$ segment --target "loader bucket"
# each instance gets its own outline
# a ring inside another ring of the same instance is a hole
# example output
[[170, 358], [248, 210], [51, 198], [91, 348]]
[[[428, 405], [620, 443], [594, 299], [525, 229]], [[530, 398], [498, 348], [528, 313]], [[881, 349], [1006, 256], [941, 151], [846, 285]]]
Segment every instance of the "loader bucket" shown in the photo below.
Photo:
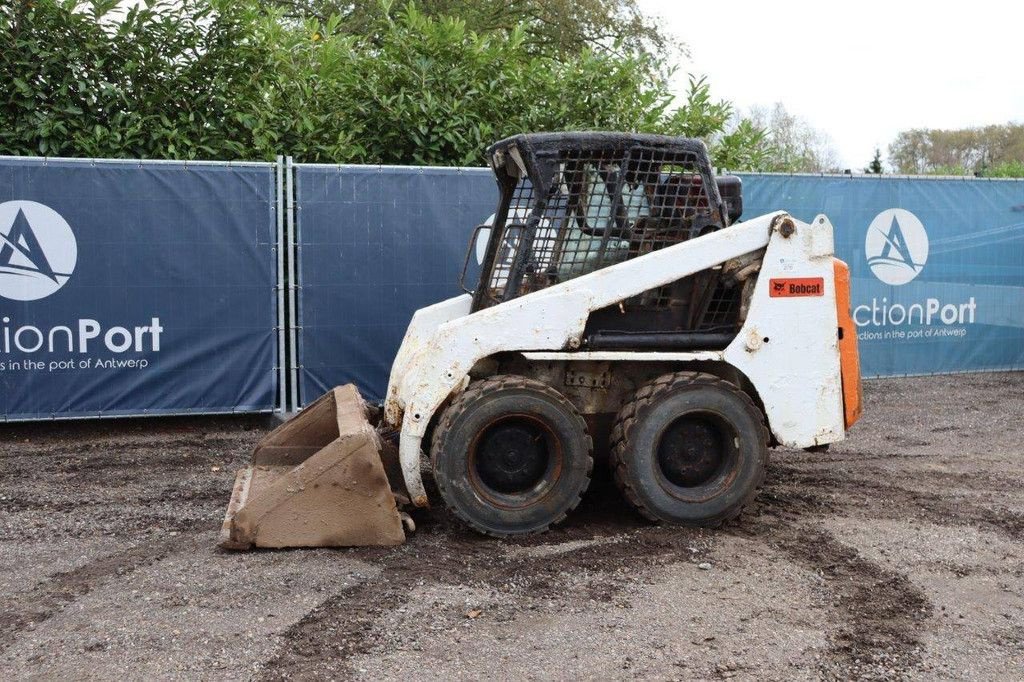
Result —
[[273, 431], [256, 445], [251, 466], [238, 472], [220, 537], [219, 546], [229, 549], [340, 546], [397, 545], [405, 540], [402, 523], [381, 457], [380, 438], [368, 419], [366, 406], [355, 386], [350, 384], [335, 388], [305, 408], [302, 412]]

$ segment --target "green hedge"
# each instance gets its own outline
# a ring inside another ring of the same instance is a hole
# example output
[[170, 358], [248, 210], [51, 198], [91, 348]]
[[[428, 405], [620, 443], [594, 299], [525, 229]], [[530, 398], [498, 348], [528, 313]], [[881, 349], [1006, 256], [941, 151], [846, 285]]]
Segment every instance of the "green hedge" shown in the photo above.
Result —
[[736, 169], [758, 168], [769, 151], [763, 132], [747, 121], [733, 122], [731, 105], [711, 99], [706, 81], [693, 80], [686, 105], [675, 109], [668, 85], [669, 70], [648, 55], [586, 48], [569, 56], [547, 57], [529, 49], [525, 28], [506, 33], [475, 34], [456, 18], [426, 18], [410, 3], [401, 12], [385, 12], [369, 37], [346, 35], [336, 17], [324, 23], [291, 21], [256, 3], [198, 0], [155, 2], [124, 12], [115, 0], [99, 0], [89, 3], [17, 0], [0, 8], [0, 82], [7, 84], [0, 105], [0, 154], [93, 157], [267, 159], [286, 152], [300, 161], [450, 165], [481, 164], [483, 147], [496, 139], [516, 132], [576, 129], [614, 129], [696, 135], [711, 142], [717, 163]]

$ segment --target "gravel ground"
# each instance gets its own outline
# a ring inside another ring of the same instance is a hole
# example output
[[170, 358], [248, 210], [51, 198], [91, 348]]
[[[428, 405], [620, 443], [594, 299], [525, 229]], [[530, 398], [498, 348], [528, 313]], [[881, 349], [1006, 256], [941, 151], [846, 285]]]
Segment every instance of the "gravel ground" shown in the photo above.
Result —
[[1019, 679], [1024, 668], [1024, 437], [1024, 372], [873, 381], [865, 383], [867, 413], [847, 441], [824, 453], [776, 450], [758, 503], [738, 523], [714, 532], [651, 526], [638, 518], [600, 477], [567, 524], [543, 536], [513, 542], [484, 539], [464, 530], [441, 508], [417, 516], [419, 531], [399, 548], [228, 553], [215, 548], [216, 536], [235, 473], [269, 424], [260, 418], [143, 420], [1, 427], [0, 458], [0, 678], [278, 678], [295, 677], [390, 679], [482, 678], [523, 679], [610, 678], [699, 679]]

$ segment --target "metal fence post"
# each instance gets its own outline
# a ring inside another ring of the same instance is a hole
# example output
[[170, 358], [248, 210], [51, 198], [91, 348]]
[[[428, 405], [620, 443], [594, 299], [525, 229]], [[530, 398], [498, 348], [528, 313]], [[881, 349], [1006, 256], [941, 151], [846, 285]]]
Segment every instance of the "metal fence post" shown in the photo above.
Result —
[[286, 373], [287, 358], [286, 353], [285, 272], [285, 253], [288, 249], [285, 239], [284, 230], [285, 211], [284, 200], [284, 156], [278, 155], [276, 159], [276, 235], [275, 245], [276, 256], [277, 344], [277, 404], [275, 412], [287, 412]]
[[299, 241], [297, 233], [297, 221], [296, 217], [297, 203], [295, 199], [295, 169], [292, 156], [287, 156], [286, 161], [286, 185], [288, 237], [290, 244], [288, 263], [289, 323], [290, 351], [290, 408], [296, 411], [300, 408], [298, 339], [298, 316], [297, 312], [299, 283], [296, 275], [297, 270], [296, 263], [299, 257]]

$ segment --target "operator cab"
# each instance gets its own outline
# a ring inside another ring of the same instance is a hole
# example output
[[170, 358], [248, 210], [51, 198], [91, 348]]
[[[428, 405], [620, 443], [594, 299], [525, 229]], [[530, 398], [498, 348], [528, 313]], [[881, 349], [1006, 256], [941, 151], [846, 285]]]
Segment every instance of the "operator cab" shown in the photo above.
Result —
[[[500, 196], [473, 301], [473, 311], [479, 310], [723, 228], [737, 220], [742, 211], [740, 178], [726, 176], [715, 181], [704, 142], [695, 139], [650, 135], [593, 132], [589, 133], [545, 133], [511, 136], [486, 150], [499, 187]], [[740, 327], [740, 287], [720, 275], [720, 268], [705, 271], [591, 314], [585, 336], [587, 348], [678, 347], [687, 343], [680, 333], [701, 332], [700, 345], [708, 347], [708, 332], [719, 335], [709, 343], [724, 346]]]

